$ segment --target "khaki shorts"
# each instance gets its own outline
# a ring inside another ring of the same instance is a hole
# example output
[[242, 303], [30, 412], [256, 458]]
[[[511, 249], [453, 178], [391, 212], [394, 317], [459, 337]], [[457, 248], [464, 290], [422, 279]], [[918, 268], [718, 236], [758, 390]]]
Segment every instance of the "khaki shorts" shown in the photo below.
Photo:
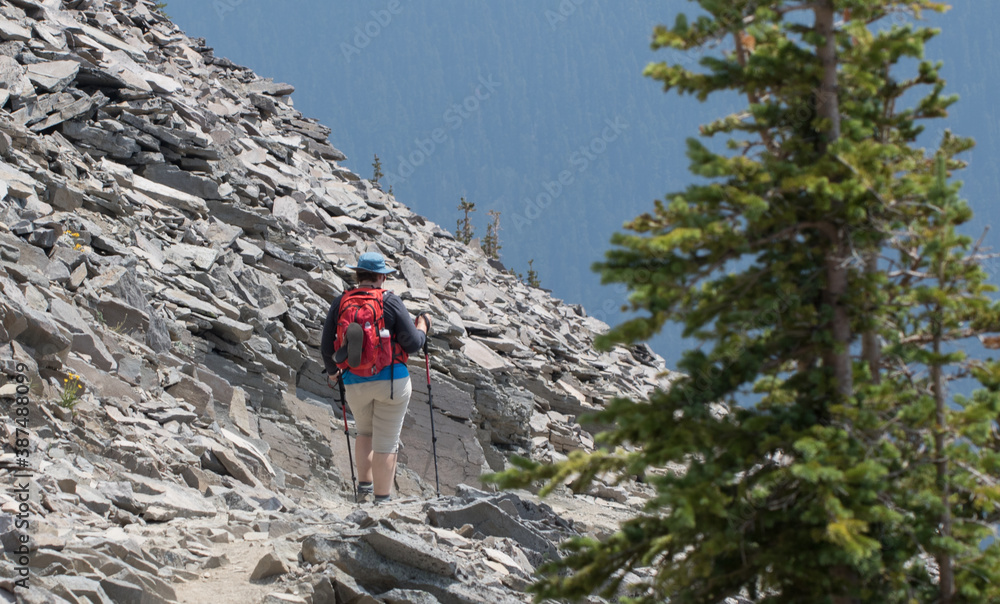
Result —
[[[395, 379], [390, 386], [390, 380], [378, 380], [362, 383], [345, 385], [346, 399], [356, 423], [358, 435], [372, 437], [372, 450], [377, 453], [392, 453], [396, 452], [400, 434], [412, 390], [410, 377]], [[390, 387], [394, 397], [390, 400]]]

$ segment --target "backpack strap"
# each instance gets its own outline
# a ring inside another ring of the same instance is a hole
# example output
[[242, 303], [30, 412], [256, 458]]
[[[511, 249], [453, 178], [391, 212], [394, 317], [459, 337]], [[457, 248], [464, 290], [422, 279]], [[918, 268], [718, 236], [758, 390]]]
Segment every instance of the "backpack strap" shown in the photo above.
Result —
[[[395, 333], [390, 332], [389, 344], [390, 346], [390, 362], [389, 366], [390, 372], [390, 400], [394, 400], [394, 375], [395, 371], [394, 367], [395, 363]], [[382, 306], [382, 313], [381, 320], [383, 329], [385, 328], [384, 309], [385, 302], [383, 301], [387, 290], [381, 290], [381, 294], [380, 298]]]
[[[385, 327], [385, 304], [384, 297], [387, 290], [374, 287], [371, 291], [377, 295], [373, 296], [377, 299], [379, 307], [379, 315], [377, 319], [379, 335], [381, 339], [381, 332]], [[394, 398], [393, 386], [394, 368], [394, 356], [391, 356], [389, 365], [390, 373], [390, 401]], [[390, 347], [392, 344], [391, 335], [390, 337]], [[395, 354], [391, 348], [391, 355]]]
[[395, 357], [396, 347], [396, 342], [395, 335], [391, 333], [390, 336], [391, 357], [390, 368], [390, 400], [394, 399], [394, 375], [395, 371], [394, 368], [396, 356]]
[[[384, 298], [386, 294], [387, 290], [383, 289], [372, 289], [371, 291], [377, 294], [375, 297], [378, 301], [379, 305], [379, 316], [377, 320], [379, 324], [379, 331], [381, 336], [381, 330], [385, 329], [385, 303]], [[388, 367], [390, 371], [390, 400], [394, 400], [394, 375], [395, 353], [395, 342], [394, 335], [390, 333], [390, 362]]]

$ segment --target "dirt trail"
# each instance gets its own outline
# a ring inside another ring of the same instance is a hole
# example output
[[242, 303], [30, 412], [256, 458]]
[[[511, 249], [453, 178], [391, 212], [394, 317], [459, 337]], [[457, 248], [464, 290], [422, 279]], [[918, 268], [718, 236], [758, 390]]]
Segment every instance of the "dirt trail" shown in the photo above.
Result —
[[218, 568], [202, 571], [199, 579], [174, 585], [180, 604], [256, 604], [262, 601], [268, 593], [284, 590], [270, 584], [273, 580], [262, 583], [251, 583], [250, 575], [261, 557], [267, 553], [270, 546], [268, 542], [255, 542], [237, 541], [232, 543], [218, 544], [213, 548], [217, 554], [224, 554], [229, 561]]
[[[213, 544], [212, 549], [215, 555], [225, 555], [228, 561], [218, 568], [202, 571], [197, 579], [174, 585], [180, 604], [259, 604], [270, 593], [288, 593], [289, 583], [295, 583], [292, 574], [256, 582], [250, 582], [250, 576], [260, 559], [269, 552], [280, 539], [257, 541], [237, 540], [231, 543]], [[635, 513], [623, 505], [590, 497], [574, 497], [563, 495], [553, 495], [543, 500], [519, 490], [518, 495], [523, 499], [549, 505], [564, 518], [576, 522], [578, 527], [587, 529], [592, 534], [604, 534], [615, 531], [618, 522]], [[324, 509], [343, 519], [358, 507], [349, 502], [325, 501]], [[394, 509], [390, 506], [376, 506], [367, 503], [361, 507], [374, 519], [390, 515]], [[289, 564], [294, 575], [296, 564]], [[322, 532], [322, 526], [316, 526], [316, 532]]]

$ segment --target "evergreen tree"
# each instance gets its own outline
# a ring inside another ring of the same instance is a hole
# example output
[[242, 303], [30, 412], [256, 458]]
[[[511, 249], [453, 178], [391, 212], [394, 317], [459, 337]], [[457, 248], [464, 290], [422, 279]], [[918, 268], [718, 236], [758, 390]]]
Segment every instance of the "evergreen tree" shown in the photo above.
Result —
[[382, 165], [379, 157], [376, 152], [374, 156], [373, 165], [372, 163], [373, 170], [373, 174], [371, 182], [377, 186], [381, 185], [380, 184], [380, 180], [384, 175], [382, 169]]
[[[985, 602], [999, 597], [1000, 552], [996, 544], [979, 547], [995, 517], [1000, 491], [991, 477], [1000, 465], [991, 443], [1000, 379], [997, 363], [969, 361], [946, 345], [994, 329], [1000, 322], [967, 241], [953, 230], [970, 215], [942, 170], [962, 167], [956, 158], [970, 143], [947, 135], [930, 158], [916, 144], [920, 120], [941, 117], [955, 98], [944, 97], [937, 66], [921, 59], [931, 28], [883, 25], [891, 13], [945, 9], [931, 0], [818, 0], [808, 3], [779, 0], [697, 0], [706, 15], [655, 30], [653, 47], [685, 51], [708, 48], [698, 71], [659, 62], [646, 70], [667, 89], [704, 98], [728, 90], [747, 98], [748, 108], [700, 128], [703, 137], [726, 136], [728, 152], [720, 152], [693, 138], [687, 142], [692, 171], [701, 181], [656, 203], [655, 210], [632, 221], [598, 268], [604, 280], [628, 285], [632, 310], [642, 313], [600, 338], [600, 347], [646, 339], [674, 320], [705, 346], [685, 353], [679, 368], [688, 376], [642, 401], [615, 399], [592, 420], [615, 428], [599, 436], [607, 449], [547, 467], [519, 459], [516, 468], [492, 478], [507, 487], [547, 480], [543, 493], [565, 482], [580, 490], [598, 475], [624, 479], [642, 472], [658, 492], [645, 511], [607, 540], [579, 539], [567, 544], [568, 556], [545, 567], [533, 590], [539, 598], [582, 598], [596, 590], [618, 594], [628, 570], [651, 568], [626, 590], [640, 602], [715, 603], [741, 593], [759, 602]], [[947, 378], [972, 374], [986, 387], [967, 399], [947, 396]], [[905, 59], [922, 60], [911, 78], [897, 79], [898, 64]], [[902, 109], [902, 96], [921, 86], [930, 90], [913, 107]]]
[[471, 213], [475, 211], [475, 204], [472, 202], [467, 202], [463, 196], [460, 200], [460, 204], [457, 209], [463, 212], [463, 218], [457, 220], [455, 236], [457, 240], [467, 245], [474, 239], [474, 227], [471, 221]]
[[500, 225], [500, 212], [495, 210], [489, 210], [490, 221], [487, 226], [487, 233], [483, 239], [482, 248], [487, 257], [496, 260], [500, 260], [500, 252], [501, 246], [499, 237]]
[[527, 284], [532, 287], [539, 288], [541, 287], [539, 278], [537, 272], [533, 268], [533, 259], [529, 259], [528, 264], [527, 280]]
[[[982, 490], [997, 487], [983, 476], [996, 473], [1000, 458], [991, 440], [994, 436], [992, 425], [1000, 410], [996, 364], [969, 359], [954, 343], [980, 335], [1000, 324], [997, 307], [987, 295], [997, 288], [985, 285], [985, 274], [981, 265], [982, 255], [969, 237], [958, 234], [956, 228], [969, 220], [972, 211], [957, 195], [958, 186], [947, 184], [945, 156], [940, 154], [934, 162], [936, 169], [926, 202], [915, 206], [913, 220], [890, 244], [899, 254], [888, 270], [898, 277], [889, 283], [889, 305], [897, 308], [884, 357], [889, 363], [887, 379], [893, 383], [879, 393], [881, 399], [897, 402], [899, 411], [881, 419], [891, 425], [890, 438], [909, 467], [898, 464], [889, 470], [903, 477], [893, 498], [894, 506], [922, 518], [913, 525], [913, 537], [921, 550], [933, 555], [940, 573], [937, 590], [927, 590], [926, 600], [945, 604], [960, 601], [988, 601], [996, 599], [1000, 570], [995, 551], [982, 552], [978, 544], [995, 533], [986, 523], [997, 523], [996, 493], [983, 497]], [[948, 397], [948, 383], [972, 373], [988, 388], [975, 391], [971, 397]], [[971, 141], [945, 136], [946, 145], [971, 146]]]

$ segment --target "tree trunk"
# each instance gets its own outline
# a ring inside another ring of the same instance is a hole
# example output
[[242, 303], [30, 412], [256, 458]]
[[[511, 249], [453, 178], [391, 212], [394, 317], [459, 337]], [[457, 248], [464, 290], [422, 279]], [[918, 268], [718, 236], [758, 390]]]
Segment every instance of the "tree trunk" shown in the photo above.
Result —
[[[950, 492], [950, 482], [948, 472], [948, 460], [945, 448], [945, 433], [947, 426], [947, 410], [940, 359], [936, 358], [930, 369], [931, 373], [933, 394], [936, 404], [935, 454], [938, 485], [941, 491], [943, 508], [940, 520], [941, 537], [951, 537], [952, 520], [949, 500]], [[951, 604], [954, 593], [954, 575], [951, 555], [946, 551], [941, 551], [935, 556], [939, 569], [939, 578], [940, 604]], [[941, 354], [941, 342], [940, 327], [935, 327], [933, 350], [936, 357]]]
[[[851, 332], [848, 312], [841, 299], [847, 292], [848, 263], [850, 256], [849, 246], [843, 234], [836, 228], [830, 234], [832, 240], [826, 261], [826, 289], [823, 300], [832, 310], [831, 329], [835, 348], [826, 356], [825, 363], [833, 372], [837, 393], [845, 399], [853, 394], [853, 383], [850, 352]], [[837, 57], [834, 24], [835, 14], [832, 0], [819, 0], [814, 5], [815, 27], [822, 40], [817, 48], [817, 54], [822, 67], [821, 85], [817, 94], [817, 115], [828, 123], [828, 130], [820, 136], [818, 149], [822, 154], [840, 137], [840, 120], [837, 78]]]
[[820, 86], [816, 96], [816, 110], [819, 117], [828, 121], [828, 129], [821, 138], [820, 149], [821, 153], [825, 152], [828, 145], [836, 141], [840, 135], [840, 120], [837, 75], [837, 53], [834, 26], [835, 14], [832, 0], [820, 0], [814, 4], [816, 34], [822, 37], [823, 41], [817, 49], [817, 54], [823, 71]]
[[826, 286], [824, 294], [824, 302], [833, 310], [830, 326], [833, 339], [833, 348], [826, 354], [825, 365], [833, 371], [836, 391], [840, 398], [840, 402], [845, 402], [853, 393], [853, 380], [850, 349], [851, 331], [849, 316], [843, 298], [847, 291], [849, 251], [848, 245], [839, 231], [826, 259]]
[[[862, 336], [862, 357], [869, 367], [873, 384], [877, 385], [880, 384], [880, 375], [881, 353], [877, 332], [875, 327], [870, 327]], [[866, 259], [865, 270], [866, 277], [870, 277], [878, 272], [878, 262], [879, 254], [877, 249], [869, 251]]]
[[[832, 311], [830, 326], [833, 340], [832, 349], [825, 355], [824, 364], [832, 371], [839, 402], [844, 403], [853, 393], [853, 381], [850, 352], [851, 330], [849, 317], [843, 298], [847, 292], [850, 251], [846, 235], [838, 225], [829, 232], [830, 242], [825, 263], [826, 283], [823, 301]], [[816, 95], [816, 115], [825, 121], [827, 130], [820, 133], [817, 150], [824, 155], [830, 146], [838, 140], [840, 135], [840, 116], [837, 77], [837, 49], [834, 27], [835, 13], [833, 0], [817, 0], [813, 5], [816, 31], [821, 40], [817, 48], [817, 55], [822, 68], [820, 87]], [[833, 604], [854, 604], [860, 601], [851, 594], [856, 591], [859, 579], [855, 569], [847, 565], [838, 565], [831, 569], [831, 575], [837, 578], [838, 591], [849, 595], [832, 595]]]

